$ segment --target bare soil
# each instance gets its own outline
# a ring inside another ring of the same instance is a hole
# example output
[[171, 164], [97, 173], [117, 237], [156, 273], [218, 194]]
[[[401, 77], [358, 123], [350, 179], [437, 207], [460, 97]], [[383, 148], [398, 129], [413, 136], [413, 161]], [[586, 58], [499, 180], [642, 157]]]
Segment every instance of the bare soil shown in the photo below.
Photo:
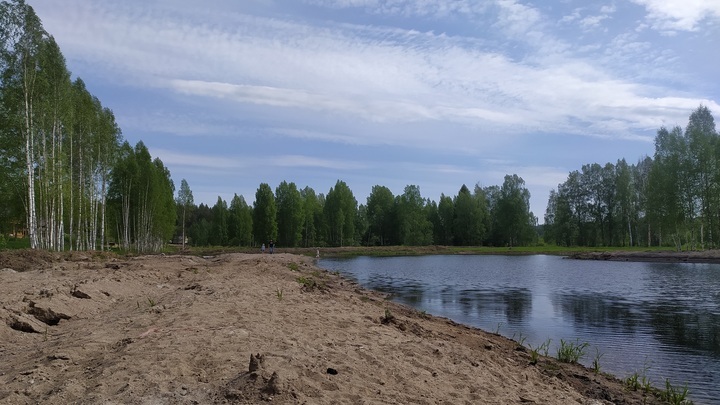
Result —
[[720, 263], [720, 250], [702, 250], [700, 251], [623, 251], [601, 252], [584, 252], [571, 254], [569, 257], [574, 259], [595, 260], [624, 261], [661, 262], [674, 263]]
[[0, 404], [245, 404], [268, 403], [291, 404], [626, 404], [659, 403], [655, 398], [626, 390], [618, 379], [575, 365], [562, 364], [544, 356], [533, 366], [528, 351], [509, 339], [415, 311], [387, 300], [385, 295], [363, 289], [349, 281], [315, 267], [312, 258], [285, 253], [269, 255], [238, 253], [201, 257], [179, 255], [127, 257], [85, 253], [55, 254], [30, 251], [0, 251]]

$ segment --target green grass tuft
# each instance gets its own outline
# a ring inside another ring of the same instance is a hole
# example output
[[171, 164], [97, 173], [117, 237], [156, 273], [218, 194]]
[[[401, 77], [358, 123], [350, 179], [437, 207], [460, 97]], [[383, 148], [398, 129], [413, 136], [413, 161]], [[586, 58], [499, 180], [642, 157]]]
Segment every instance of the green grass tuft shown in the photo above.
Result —
[[571, 342], [567, 342], [562, 339], [560, 341], [560, 346], [557, 352], [557, 357], [560, 362], [569, 363], [576, 363], [585, 356], [585, 350], [590, 344], [586, 342], [580, 344], [578, 339], [575, 343]]

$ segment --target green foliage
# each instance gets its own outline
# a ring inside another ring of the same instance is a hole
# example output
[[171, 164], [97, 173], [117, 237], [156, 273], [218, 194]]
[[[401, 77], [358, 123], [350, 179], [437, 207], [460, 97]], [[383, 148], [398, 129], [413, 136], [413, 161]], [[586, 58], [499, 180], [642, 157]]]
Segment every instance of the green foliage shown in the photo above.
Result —
[[212, 221], [211, 230], [209, 236], [209, 243], [213, 246], [223, 246], [227, 245], [229, 239], [228, 236], [228, 211], [227, 204], [220, 196], [212, 209]]
[[491, 242], [496, 246], [520, 246], [529, 244], [537, 238], [534, 228], [537, 222], [536, 218], [530, 210], [530, 193], [525, 187], [525, 181], [516, 175], [506, 175], [501, 188], [491, 187], [485, 189], [485, 194], [489, 202], [492, 225]]
[[275, 197], [269, 185], [265, 183], [261, 183], [256, 193], [253, 208], [253, 232], [256, 243], [267, 243], [271, 240], [276, 240], [278, 231], [277, 222], [277, 210]]
[[276, 189], [275, 195], [277, 207], [277, 217], [278, 243], [283, 246], [294, 247], [298, 245], [302, 239], [303, 223], [305, 218], [303, 211], [304, 206], [302, 197], [295, 184], [283, 181]]
[[52, 36], [46, 32], [33, 9], [23, 1], [8, 1], [0, 3], [0, 123], [0, 176], [3, 180], [0, 190], [0, 232], [4, 233], [19, 227], [27, 230], [30, 247], [57, 250], [63, 250], [68, 239], [75, 249], [104, 249], [106, 222], [105, 200], [109, 173], [114, 163], [121, 134], [111, 110], [104, 108], [98, 99], [89, 93], [79, 78], [72, 83], [64, 57]]
[[314, 278], [310, 277], [301, 276], [297, 278], [298, 283], [302, 285], [303, 289], [308, 290], [312, 290], [319, 286], [317, 282]]
[[357, 201], [352, 192], [345, 182], [337, 180], [335, 187], [331, 188], [327, 195], [324, 207], [324, 212], [327, 225], [327, 243], [333, 246], [355, 245], [355, 221], [357, 213]]
[[292, 271], [298, 271], [299, 269], [298, 263], [292, 262], [287, 264], [288, 268]]
[[453, 245], [454, 241], [454, 229], [455, 207], [452, 198], [443, 194], [442, 193], [437, 208], [437, 221], [435, 224], [434, 234], [436, 243], [448, 246]]
[[689, 391], [687, 385], [680, 387], [676, 387], [671, 385], [669, 379], [666, 379], [666, 386], [665, 390], [661, 392], [661, 398], [666, 401], [670, 404], [674, 405], [693, 404], [687, 398]]
[[530, 364], [535, 365], [538, 363], [539, 357], [539, 352], [537, 348], [534, 348], [530, 345], [528, 345], [528, 346], [530, 350], [530, 358], [531, 356]]
[[627, 388], [634, 391], [641, 389], [648, 394], [652, 389], [652, 383], [647, 375], [647, 371], [649, 367], [646, 360], [646, 363], [641, 371], [637, 371], [632, 374], [624, 380], [624, 382]]
[[687, 127], [660, 128], [655, 138], [655, 151], [653, 157], [644, 157], [631, 166], [622, 158], [615, 164], [589, 164], [569, 174], [567, 180], [550, 193], [545, 219], [545, 239], [566, 246], [672, 246], [676, 249], [701, 249], [720, 246], [720, 199], [716, 198], [720, 190], [720, 143], [713, 116], [708, 108], [701, 105], [690, 114]]
[[596, 353], [594, 359], [593, 358], [592, 368], [595, 374], [599, 374], [601, 369], [600, 364], [600, 360], [604, 354], [605, 353], [600, 353], [599, 349], [597, 347], [596, 349]]
[[546, 357], [548, 356], [550, 344], [552, 340], [548, 339], [538, 346], [534, 348], [528, 344], [528, 348], [530, 349], [531, 364], [535, 365], [538, 361], [541, 354]]
[[192, 192], [186, 179], [182, 179], [181, 184], [176, 201], [176, 205], [178, 208], [178, 217], [177, 221], [180, 225], [181, 230], [180, 235], [183, 248], [185, 247], [187, 218], [188, 211], [192, 209], [194, 204], [194, 200]]
[[422, 197], [418, 186], [413, 185], [409, 185], [405, 187], [404, 193], [396, 198], [397, 214], [397, 223], [399, 234], [399, 239], [402, 245], [414, 246], [427, 245], [432, 244], [432, 226], [424, 209], [427, 203]]
[[571, 342], [567, 342], [561, 338], [560, 343], [557, 352], [557, 357], [560, 362], [569, 363], [576, 363], [585, 356], [585, 350], [590, 344], [586, 342], [580, 343], [577, 339], [575, 343]]
[[228, 219], [228, 237], [230, 241], [230, 245], [238, 246], [250, 246], [252, 242], [252, 232], [253, 226], [252, 209], [246, 202], [243, 196], [235, 194], [230, 205]]
[[122, 147], [120, 156], [110, 175], [110, 181], [108, 205], [115, 221], [116, 240], [120, 241], [121, 247], [141, 252], [156, 252], [161, 250], [165, 243], [172, 238], [177, 214], [174, 197], [174, 187], [169, 172], [159, 159], [152, 160], [149, 151], [141, 141], [132, 149], [127, 142]]
[[638, 372], [635, 372], [625, 379], [625, 384], [627, 388], [631, 390], [636, 391], [640, 388], [640, 384], [639, 379], [640, 376]]
[[319, 246], [324, 239], [324, 223], [323, 208], [324, 198], [321, 193], [319, 197], [311, 187], [306, 187], [300, 192], [303, 200], [303, 213], [302, 236], [302, 244], [304, 247]]
[[366, 213], [368, 221], [369, 233], [367, 240], [373, 245], [385, 245], [393, 243], [393, 231], [395, 228], [395, 199], [391, 191], [387, 187], [377, 185], [372, 187], [372, 191], [367, 198]]
[[393, 315], [389, 308], [386, 308], [384, 314], [381, 318], [381, 323], [386, 324], [392, 322], [395, 318], [394, 313]]
[[515, 334], [513, 334], [512, 339], [512, 340], [516, 340], [516, 341], [519, 347], [524, 347], [524, 344], [527, 338], [526, 336], [525, 336], [521, 333], [519, 333], [519, 337], [516, 339], [515, 338]]
[[456, 245], [465, 246], [473, 246], [480, 245], [484, 239], [487, 228], [488, 216], [487, 202], [484, 193], [477, 187], [473, 195], [464, 184], [460, 190], [454, 201], [454, 210], [455, 212], [453, 225], [454, 233], [454, 241]]

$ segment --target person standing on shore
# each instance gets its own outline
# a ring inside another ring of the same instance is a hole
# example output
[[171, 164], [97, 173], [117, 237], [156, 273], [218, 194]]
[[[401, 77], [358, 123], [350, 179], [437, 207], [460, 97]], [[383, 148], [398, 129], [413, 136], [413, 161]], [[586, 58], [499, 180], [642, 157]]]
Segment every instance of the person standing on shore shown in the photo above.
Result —
[[273, 254], [274, 250], [274, 244], [273, 240], [270, 240], [269, 245], [269, 250], [270, 254]]
[[261, 248], [261, 253], [264, 254], [265, 252], [265, 245], [266, 244], [262, 243]]

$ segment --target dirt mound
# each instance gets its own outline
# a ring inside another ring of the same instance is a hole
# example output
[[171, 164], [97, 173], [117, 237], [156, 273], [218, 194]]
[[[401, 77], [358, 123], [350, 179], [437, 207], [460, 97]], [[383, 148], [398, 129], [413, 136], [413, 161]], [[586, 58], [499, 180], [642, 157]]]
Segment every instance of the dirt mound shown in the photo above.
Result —
[[17, 250], [8, 250], [0, 251], [0, 268], [8, 268], [20, 272], [36, 269], [53, 262], [59, 260], [59, 254], [41, 250], [25, 249], [21, 249]]

